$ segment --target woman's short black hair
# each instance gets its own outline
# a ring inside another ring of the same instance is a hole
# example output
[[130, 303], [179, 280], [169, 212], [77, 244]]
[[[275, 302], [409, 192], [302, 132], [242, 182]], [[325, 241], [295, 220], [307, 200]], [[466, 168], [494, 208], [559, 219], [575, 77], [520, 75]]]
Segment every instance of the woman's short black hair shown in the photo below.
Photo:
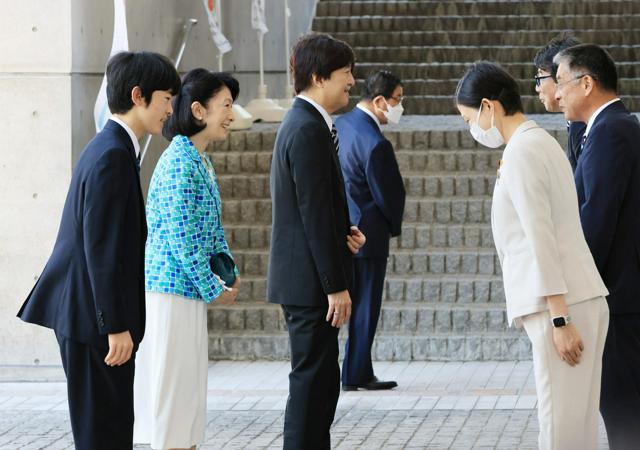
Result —
[[367, 78], [364, 85], [364, 92], [362, 96], [362, 100], [370, 101], [381, 94], [385, 99], [390, 99], [394, 91], [399, 86], [403, 86], [400, 78], [396, 76], [389, 71], [382, 70], [374, 73]]
[[348, 66], [353, 70], [355, 66], [355, 56], [351, 47], [346, 43], [342, 41], [325, 34], [309, 34], [300, 38], [294, 46], [290, 60], [290, 69], [292, 73], [294, 81], [294, 89], [297, 95], [312, 85], [312, 75], [316, 75], [321, 79], [328, 79], [333, 71]]
[[523, 108], [518, 84], [512, 76], [497, 64], [486, 61], [477, 61], [470, 66], [458, 83], [455, 94], [455, 100], [456, 104], [479, 109], [483, 98], [499, 101], [505, 111], [506, 115], [512, 115], [519, 112], [523, 112]]
[[558, 53], [554, 61], [558, 63], [565, 59], [571, 72], [581, 71], [592, 76], [603, 90], [610, 92], [617, 92], [618, 78], [617, 71], [615, 63], [610, 55], [606, 50], [599, 46], [594, 44], [582, 44], [567, 48]]
[[193, 115], [191, 107], [193, 102], [198, 102], [206, 107], [209, 100], [226, 87], [230, 90], [232, 98], [235, 101], [239, 93], [239, 82], [229, 74], [224, 72], [212, 72], [203, 68], [196, 68], [187, 73], [182, 80], [182, 86], [173, 102], [174, 113], [165, 123], [163, 129], [163, 136], [170, 140], [176, 135], [192, 136], [205, 128]]
[[131, 92], [136, 85], [140, 88], [142, 96], [148, 105], [151, 101], [154, 91], [169, 91], [174, 95], [179, 91], [181, 83], [179, 75], [174, 65], [166, 56], [152, 52], [143, 51], [139, 52], [121, 52], [116, 54], [109, 59], [106, 70], [107, 84], [106, 90], [109, 109], [114, 114], [125, 114], [134, 106], [131, 96]]

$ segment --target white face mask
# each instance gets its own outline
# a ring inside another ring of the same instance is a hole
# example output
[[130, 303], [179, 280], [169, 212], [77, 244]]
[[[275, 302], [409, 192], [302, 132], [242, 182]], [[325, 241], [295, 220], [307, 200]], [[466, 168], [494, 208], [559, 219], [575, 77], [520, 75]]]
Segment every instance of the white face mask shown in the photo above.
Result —
[[470, 132], [473, 138], [479, 143], [490, 148], [497, 148], [504, 144], [504, 140], [498, 129], [495, 126], [495, 122], [494, 111], [492, 114], [491, 122], [492, 126], [487, 130], [482, 129], [478, 124], [481, 111], [482, 111], [482, 103], [481, 105], [475, 123], [470, 123]]
[[404, 109], [401, 103], [399, 103], [395, 106], [391, 106], [387, 103], [385, 98], [385, 102], [387, 106], [387, 111], [383, 111], [384, 116], [387, 118], [388, 122], [394, 124], [398, 124], [403, 113]]

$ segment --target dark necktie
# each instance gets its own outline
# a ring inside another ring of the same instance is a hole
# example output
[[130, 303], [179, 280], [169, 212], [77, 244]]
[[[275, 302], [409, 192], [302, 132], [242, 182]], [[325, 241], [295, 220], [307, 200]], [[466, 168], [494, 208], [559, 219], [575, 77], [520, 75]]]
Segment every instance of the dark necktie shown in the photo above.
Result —
[[331, 132], [332, 138], [334, 145], [336, 153], [337, 155], [339, 152], [339, 141], [337, 133], [337, 128], [336, 130], [335, 124], [332, 124]]

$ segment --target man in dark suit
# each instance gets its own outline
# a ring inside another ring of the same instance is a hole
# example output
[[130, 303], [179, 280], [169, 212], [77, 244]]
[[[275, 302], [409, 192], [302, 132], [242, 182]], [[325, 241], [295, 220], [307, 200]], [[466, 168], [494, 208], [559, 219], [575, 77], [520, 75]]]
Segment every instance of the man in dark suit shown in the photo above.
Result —
[[145, 133], [160, 134], [164, 122], [172, 112], [171, 98], [180, 88], [180, 79], [172, 63], [161, 54], [124, 52], [113, 56], [107, 66], [107, 98], [113, 117], [85, 148], [74, 170], [53, 252], [40, 277], [18, 314], [22, 320], [54, 329], [60, 348], [63, 366], [67, 377], [68, 401], [75, 447], [81, 450], [116, 450], [131, 449], [133, 445], [133, 382], [135, 366], [135, 351], [143, 336], [145, 327], [144, 254], [147, 229], [139, 173], [139, 140]]
[[[580, 44], [579, 40], [572, 36], [567, 35], [563, 35], [553, 39], [534, 56], [534, 63], [537, 70], [534, 78], [535, 82], [535, 89], [538, 94], [540, 101], [548, 112], [560, 112], [560, 108], [555, 97], [556, 87], [555, 75], [556, 67], [552, 59], [561, 51], [572, 46]], [[582, 138], [586, 125], [584, 122], [576, 121], [567, 121], [568, 141], [567, 156], [575, 173], [577, 164], [582, 148]]]
[[587, 124], [583, 140], [583, 147], [575, 173], [581, 219], [585, 236], [599, 271], [609, 291], [608, 302], [610, 313], [609, 329], [604, 349], [600, 408], [605, 424], [610, 446], [613, 450], [638, 448], [640, 438], [640, 123], [625, 107], [617, 94], [617, 74], [614, 62], [605, 50], [595, 45], [583, 44], [563, 50], [554, 58], [558, 65], [556, 96], [567, 120], [580, 120]]
[[390, 389], [397, 386], [396, 381], [380, 381], [374, 374], [371, 357], [371, 351], [381, 308], [390, 237], [400, 235], [405, 202], [405, 189], [391, 143], [385, 138], [379, 124], [398, 123], [403, 111], [402, 104], [403, 87], [399, 78], [387, 71], [380, 71], [372, 75], [365, 81], [363, 98], [353, 110], [337, 119], [336, 124], [341, 146], [339, 156], [344, 178], [351, 223], [357, 225], [370, 241], [354, 256], [354, 278], [351, 291], [353, 304], [342, 370], [342, 390], [355, 390], [359, 388], [371, 390]]
[[298, 95], [278, 131], [274, 148], [270, 181], [273, 223], [268, 276], [267, 296], [270, 302], [281, 304], [290, 335], [292, 371], [289, 376], [290, 385], [284, 425], [284, 450], [330, 449], [330, 427], [333, 421], [340, 389], [338, 338], [339, 327], [348, 321], [351, 313], [351, 300], [348, 290], [351, 280], [351, 257], [364, 243], [364, 236], [356, 229], [350, 229], [349, 215], [338, 157], [339, 143], [330, 114], [347, 105], [353, 80], [354, 53], [347, 44], [325, 35], [316, 34], [301, 38], [294, 48], [291, 59], [295, 90]]

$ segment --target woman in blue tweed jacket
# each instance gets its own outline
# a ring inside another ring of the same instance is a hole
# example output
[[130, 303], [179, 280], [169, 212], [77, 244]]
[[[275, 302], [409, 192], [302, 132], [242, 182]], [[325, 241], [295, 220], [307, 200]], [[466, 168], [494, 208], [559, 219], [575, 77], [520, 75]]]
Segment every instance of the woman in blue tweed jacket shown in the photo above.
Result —
[[235, 302], [239, 286], [239, 277], [233, 286], [226, 286], [210, 267], [210, 256], [223, 252], [231, 257], [221, 221], [221, 201], [213, 166], [205, 152], [210, 143], [225, 139], [233, 119], [232, 106], [239, 92], [238, 82], [228, 74], [196, 69], [185, 75], [181, 90], [174, 100], [174, 114], [164, 126], [163, 134], [172, 141], [159, 160], [151, 181], [147, 203], [148, 235], [145, 266], [147, 319], [146, 334], [137, 355], [137, 372], [135, 382], [135, 411], [134, 442], [150, 444], [153, 449], [191, 448], [202, 442], [205, 434], [208, 358], [207, 335], [207, 303], [213, 302], [226, 304]]

